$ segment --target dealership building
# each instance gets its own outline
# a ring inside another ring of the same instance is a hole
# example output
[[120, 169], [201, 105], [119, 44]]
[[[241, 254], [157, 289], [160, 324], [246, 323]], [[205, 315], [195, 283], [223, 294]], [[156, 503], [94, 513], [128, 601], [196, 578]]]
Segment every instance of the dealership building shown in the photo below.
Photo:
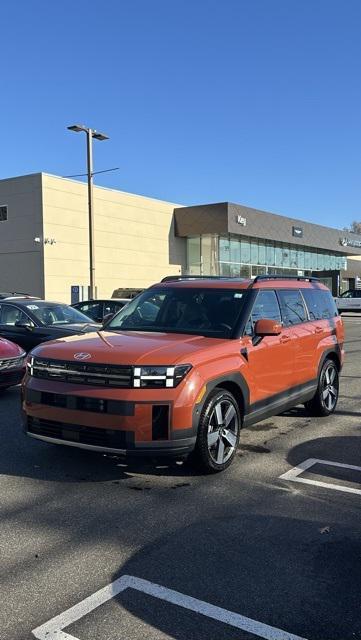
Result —
[[[361, 235], [315, 224], [227, 202], [184, 207], [178, 204], [95, 186], [94, 190], [95, 278], [98, 297], [110, 297], [115, 291], [122, 292], [144, 288], [168, 275], [179, 274], [252, 277], [259, 274], [312, 275], [320, 277], [336, 295], [347, 288], [361, 287]], [[43, 173], [0, 180], [0, 291], [22, 291], [50, 299], [68, 302], [75, 296], [86, 297], [89, 280], [89, 255], [87, 185], [81, 182]]]

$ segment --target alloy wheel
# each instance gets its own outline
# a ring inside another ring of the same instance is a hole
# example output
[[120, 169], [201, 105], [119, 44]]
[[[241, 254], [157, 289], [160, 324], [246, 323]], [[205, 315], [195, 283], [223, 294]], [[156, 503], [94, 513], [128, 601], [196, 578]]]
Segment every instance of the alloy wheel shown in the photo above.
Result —
[[209, 419], [208, 428], [207, 441], [209, 454], [213, 461], [218, 465], [222, 465], [227, 462], [232, 455], [237, 444], [237, 439], [240, 425], [239, 424], [238, 414], [234, 405], [229, 399], [220, 399], [214, 406]]
[[325, 369], [323, 381], [322, 394], [322, 398], [325, 406], [328, 411], [332, 412], [337, 402], [338, 396], [338, 374], [337, 370], [334, 365], [330, 363], [328, 367]]

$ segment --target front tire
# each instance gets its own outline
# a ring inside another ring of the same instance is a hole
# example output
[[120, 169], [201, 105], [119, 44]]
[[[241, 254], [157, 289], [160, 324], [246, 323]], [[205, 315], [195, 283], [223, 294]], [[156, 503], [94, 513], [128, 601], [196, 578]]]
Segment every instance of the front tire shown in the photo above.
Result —
[[315, 396], [305, 404], [306, 409], [313, 415], [318, 416], [327, 416], [335, 411], [337, 404], [339, 392], [339, 371], [335, 362], [330, 359], [326, 359], [322, 367], [320, 372], [317, 390]]
[[199, 420], [197, 440], [193, 458], [203, 470], [209, 473], [216, 473], [224, 470], [229, 467], [235, 457], [239, 441], [241, 424], [241, 418], [238, 403], [232, 394], [226, 390], [217, 388], [212, 391], [207, 398]]

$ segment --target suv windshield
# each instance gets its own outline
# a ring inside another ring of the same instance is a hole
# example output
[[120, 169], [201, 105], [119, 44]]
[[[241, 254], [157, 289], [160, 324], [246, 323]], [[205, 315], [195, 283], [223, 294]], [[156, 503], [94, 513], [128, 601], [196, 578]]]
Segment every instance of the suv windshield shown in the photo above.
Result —
[[60, 324], [87, 323], [95, 322], [93, 320], [75, 309], [65, 304], [50, 303], [39, 301], [34, 301], [26, 305], [26, 308], [43, 324], [47, 326]]
[[107, 324], [106, 328], [111, 330], [134, 331], [167, 332], [202, 335], [210, 337], [225, 338], [231, 337], [239, 319], [246, 291], [230, 289], [168, 287], [160, 289], [149, 289], [132, 301], [123, 309]]

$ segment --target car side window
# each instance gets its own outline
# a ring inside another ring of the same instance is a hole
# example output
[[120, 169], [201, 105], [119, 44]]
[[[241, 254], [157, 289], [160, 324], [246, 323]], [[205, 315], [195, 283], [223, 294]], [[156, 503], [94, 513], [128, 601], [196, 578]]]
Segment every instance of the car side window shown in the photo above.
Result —
[[304, 298], [309, 312], [309, 316], [310, 320], [314, 320], [327, 319], [338, 315], [338, 311], [330, 292], [322, 290], [308, 289], [303, 289], [302, 292]]
[[279, 289], [278, 293], [281, 309], [283, 324], [285, 326], [290, 326], [305, 322], [308, 320], [302, 296], [299, 290], [294, 289], [292, 290], [283, 290]]
[[78, 310], [80, 311], [89, 317], [93, 319], [96, 319], [102, 317], [102, 303], [96, 302], [88, 302], [81, 305], [77, 306]]
[[104, 303], [104, 315], [110, 314], [110, 313], [114, 314], [118, 312], [121, 308], [122, 309], [125, 304], [126, 303], [118, 302], [113, 302], [109, 301], [109, 302]]
[[4, 325], [13, 326], [17, 323], [33, 324], [29, 317], [19, 308], [11, 305], [6, 304], [2, 304], [0, 307], [0, 324]]
[[271, 319], [281, 323], [281, 315], [276, 293], [272, 290], [263, 290], [259, 291], [252, 310], [251, 315], [246, 326], [245, 331], [245, 335], [253, 335], [255, 323], [260, 319]]

